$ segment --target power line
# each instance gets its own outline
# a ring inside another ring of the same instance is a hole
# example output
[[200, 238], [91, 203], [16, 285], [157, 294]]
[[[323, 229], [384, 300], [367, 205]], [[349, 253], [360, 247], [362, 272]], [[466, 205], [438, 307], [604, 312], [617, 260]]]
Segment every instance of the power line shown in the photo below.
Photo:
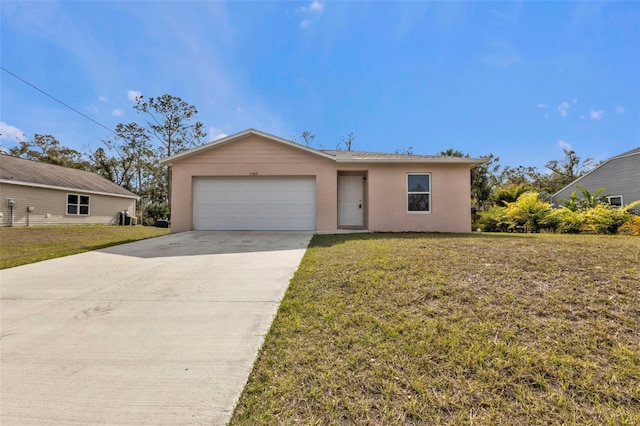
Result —
[[94, 119], [79, 111], [53, 96], [31, 83], [20, 77], [14, 73], [1, 66], [0, 65], [0, 69], [11, 75], [17, 79], [30, 86], [38, 91], [71, 110], [94, 123], [110, 132], [115, 134], [115, 131], [100, 123]]

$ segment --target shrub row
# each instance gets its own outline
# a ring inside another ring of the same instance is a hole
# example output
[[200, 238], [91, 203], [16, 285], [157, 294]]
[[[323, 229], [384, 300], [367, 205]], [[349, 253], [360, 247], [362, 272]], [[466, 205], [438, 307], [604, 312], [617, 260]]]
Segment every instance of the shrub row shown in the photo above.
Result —
[[515, 202], [506, 202], [504, 207], [494, 206], [488, 210], [480, 213], [480, 218], [475, 225], [482, 230], [489, 232], [530, 232], [537, 233], [542, 231], [568, 233], [579, 233], [584, 232], [602, 234], [616, 234], [620, 232], [633, 235], [640, 235], [640, 216], [635, 215], [632, 210], [636, 206], [640, 205], [640, 200], [623, 207], [615, 207], [603, 202], [599, 202], [579, 209], [565, 206], [556, 208], [550, 203], [541, 200], [537, 192], [527, 192], [519, 196]]

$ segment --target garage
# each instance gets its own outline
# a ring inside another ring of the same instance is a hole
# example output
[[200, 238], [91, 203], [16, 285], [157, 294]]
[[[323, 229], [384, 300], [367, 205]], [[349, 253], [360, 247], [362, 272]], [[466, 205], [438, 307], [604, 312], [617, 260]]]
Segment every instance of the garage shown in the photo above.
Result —
[[252, 177], [195, 177], [193, 182], [194, 200], [194, 229], [199, 230], [316, 230], [316, 182], [313, 176]]

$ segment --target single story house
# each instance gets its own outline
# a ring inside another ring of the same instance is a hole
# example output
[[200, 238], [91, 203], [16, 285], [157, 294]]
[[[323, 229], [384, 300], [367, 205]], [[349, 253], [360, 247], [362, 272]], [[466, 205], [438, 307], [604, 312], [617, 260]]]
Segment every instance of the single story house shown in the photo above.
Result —
[[577, 197], [582, 197], [582, 193], [577, 187], [578, 185], [592, 193], [601, 188], [606, 187], [606, 189], [601, 195], [607, 194], [607, 199], [612, 205], [619, 206], [624, 206], [640, 199], [640, 147], [634, 149], [611, 158], [600, 164], [592, 170], [565, 187], [553, 195], [552, 199], [556, 202], [570, 198], [573, 191], [575, 191]]
[[117, 223], [118, 213], [126, 211], [131, 216], [135, 216], [137, 195], [94, 173], [25, 159], [8, 155], [0, 154], [0, 226], [26, 226], [64, 224], [104, 224]]
[[471, 232], [470, 170], [484, 159], [346, 151], [319, 150], [253, 129], [249, 129], [163, 159], [161, 163], [172, 168], [172, 232], [195, 230], [306, 230], [330, 232], [340, 229], [358, 229], [383, 232]]

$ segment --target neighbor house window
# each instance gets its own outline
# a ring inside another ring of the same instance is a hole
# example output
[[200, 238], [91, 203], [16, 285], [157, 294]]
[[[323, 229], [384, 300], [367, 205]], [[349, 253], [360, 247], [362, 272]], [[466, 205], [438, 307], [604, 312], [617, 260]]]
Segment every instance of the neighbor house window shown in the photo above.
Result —
[[407, 211], [410, 213], [430, 213], [430, 174], [408, 174], [407, 179]]
[[76, 194], [67, 194], [67, 215], [89, 215], [90, 197]]
[[607, 197], [607, 200], [611, 206], [621, 207], [623, 204], [623, 200], [622, 196], [611, 196]]

